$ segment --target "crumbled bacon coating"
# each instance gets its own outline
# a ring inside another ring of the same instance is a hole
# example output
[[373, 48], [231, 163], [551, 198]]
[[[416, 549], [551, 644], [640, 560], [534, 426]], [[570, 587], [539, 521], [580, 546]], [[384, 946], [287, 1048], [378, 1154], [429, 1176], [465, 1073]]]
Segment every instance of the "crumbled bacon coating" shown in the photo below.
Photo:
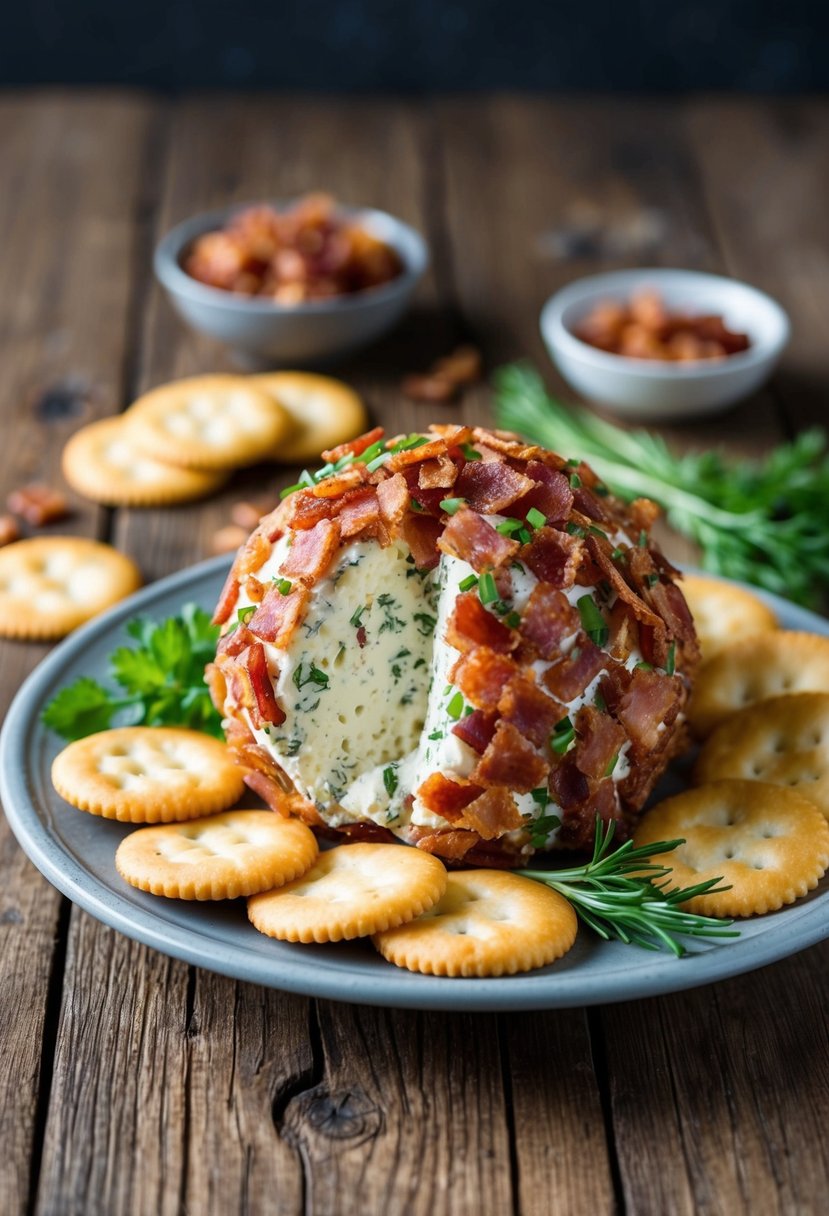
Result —
[[[237, 555], [213, 618], [222, 625], [231, 624], [240, 589], [268, 559], [273, 545], [285, 532], [293, 533], [289, 579], [268, 587], [260, 603], [223, 637], [207, 677], [217, 709], [227, 713], [228, 742], [247, 771], [246, 781], [282, 814], [297, 814], [319, 828], [319, 811], [298, 793], [270, 754], [258, 746], [236, 706], [242, 705], [256, 724], [283, 720], [264, 657], [263, 643], [285, 645], [302, 620], [309, 593], [341, 544], [372, 539], [383, 547], [402, 537], [421, 570], [435, 567], [442, 551], [466, 561], [497, 589], [516, 557], [539, 578], [521, 612], [498, 616], [487, 610], [476, 590], [459, 593], [444, 638], [459, 653], [449, 676], [470, 708], [451, 730], [478, 755], [470, 778], [433, 773], [414, 791], [424, 807], [445, 819], [446, 828], [409, 826], [407, 840], [452, 862], [518, 865], [534, 850], [515, 795], [548, 790], [548, 808], [563, 821], [555, 847], [583, 849], [592, 845], [596, 819], [616, 821], [619, 840], [625, 838], [667, 761], [684, 745], [683, 715], [699, 653], [691, 617], [670, 565], [646, 534], [655, 512], [644, 499], [627, 506], [609, 495], [592, 471], [504, 432], [442, 424], [419, 438], [384, 439], [379, 429], [325, 454], [330, 462], [322, 479], [292, 491], [260, 524]], [[580, 585], [605, 597], [604, 636], [592, 634], [577, 605]], [[387, 830], [368, 820], [341, 829], [357, 839], [392, 838]], [[506, 513], [516, 528], [507, 536], [483, 516]], [[568, 715], [567, 708], [594, 681], [599, 693]], [[556, 731], [563, 721], [572, 733], [564, 750], [556, 746]], [[623, 747], [628, 768], [616, 780], [612, 775]], [[441, 504], [452, 494], [452, 511]]]

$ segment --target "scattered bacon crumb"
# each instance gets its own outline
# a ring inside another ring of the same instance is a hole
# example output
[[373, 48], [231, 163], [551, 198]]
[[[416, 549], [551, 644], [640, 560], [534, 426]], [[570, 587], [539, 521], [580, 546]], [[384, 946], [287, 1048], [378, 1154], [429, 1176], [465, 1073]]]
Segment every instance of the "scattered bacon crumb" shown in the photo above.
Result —
[[245, 530], [246, 535], [256, 527], [264, 516], [268, 515], [278, 507], [280, 501], [276, 495], [258, 502], [245, 500], [237, 502], [231, 507], [231, 519], [233, 524]]
[[0, 548], [18, 540], [20, 535], [19, 529], [16, 521], [13, 516], [6, 514], [0, 516]]
[[482, 359], [479, 351], [473, 346], [465, 345], [455, 349], [451, 354], [437, 361], [424, 373], [407, 375], [402, 382], [401, 389], [404, 395], [415, 401], [436, 404], [447, 404], [456, 400], [462, 388], [480, 379], [482, 374]]
[[724, 358], [747, 350], [751, 344], [747, 335], [727, 328], [720, 315], [692, 315], [680, 312], [670, 313], [657, 292], [643, 291], [633, 295], [627, 303], [601, 301], [573, 330], [576, 337], [587, 344], [609, 353], [643, 359], [682, 362]]
[[8, 495], [7, 504], [9, 511], [18, 516], [34, 527], [41, 527], [65, 518], [70, 513], [66, 497], [60, 492], [47, 485], [40, 483], [32, 483], [14, 490]]

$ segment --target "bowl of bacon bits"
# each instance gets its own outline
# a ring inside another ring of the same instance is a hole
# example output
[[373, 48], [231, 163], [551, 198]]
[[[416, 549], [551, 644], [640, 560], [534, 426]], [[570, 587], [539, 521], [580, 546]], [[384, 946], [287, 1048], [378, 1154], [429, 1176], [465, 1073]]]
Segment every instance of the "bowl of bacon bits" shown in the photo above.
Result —
[[164, 237], [155, 252], [155, 272], [178, 314], [194, 328], [231, 345], [238, 353], [274, 364], [313, 363], [337, 358], [381, 336], [402, 317], [428, 264], [428, 251], [422, 236], [400, 220], [379, 210], [341, 206], [325, 194], [312, 194], [285, 204], [258, 203], [236, 206], [196, 216], [180, 224]]
[[655, 421], [713, 413], [729, 407], [759, 388], [771, 374], [789, 338], [789, 323], [786, 314], [774, 300], [746, 283], [700, 272], [660, 269], [622, 271], [577, 280], [550, 298], [541, 312], [541, 332], [554, 363], [568, 383], [587, 399], [625, 417]]

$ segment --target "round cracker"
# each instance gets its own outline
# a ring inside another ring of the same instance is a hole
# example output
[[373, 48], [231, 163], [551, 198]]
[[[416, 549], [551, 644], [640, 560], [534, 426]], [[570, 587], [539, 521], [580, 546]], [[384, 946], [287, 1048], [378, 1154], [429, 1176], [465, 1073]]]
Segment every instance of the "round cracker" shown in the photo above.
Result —
[[318, 854], [317, 842], [309, 828], [298, 820], [283, 818], [267, 810], [235, 810], [184, 823], [142, 828], [126, 836], [117, 849], [115, 862], [118, 872], [131, 885], [155, 895], [187, 900], [222, 900], [251, 895], [278, 887], [306, 872]]
[[60, 638], [135, 591], [141, 584], [141, 574], [133, 561], [109, 545], [81, 537], [50, 536], [21, 540], [0, 549], [0, 635], [13, 638], [42, 640]]
[[323, 943], [364, 937], [411, 920], [433, 905], [443, 893], [447, 878], [446, 870], [438, 858], [415, 849], [393, 844], [358, 843], [338, 846], [322, 853], [304, 877], [277, 890], [253, 897], [248, 902], [248, 917], [260, 932], [280, 940]]
[[92, 501], [113, 506], [162, 506], [197, 500], [217, 490], [227, 480], [224, 473], [184, 468], [157, 460], [139, 451], [131, 440], [122, 416], [101, 419], [78, 430], [67, 443], [62, 453], [62, 467], [65, 478], [72, 488]]
[[75, 807], [104, 818], [135, 823], [163, 823], [193, 819], [229, 808], [245, 791], [241, 769], [234, 763], [224, 742], [199, 732], [182, 728], [136, 726], [116, 728], [87, 736], [68, 745], [55, 759], [52, 766], [52, 782], [59, 795]]
[[140, 450], [159, 460], [191, 469], [228, 470], [266, 459], [292, 429], [292, 417], [271, 395], [251, 382], [251, 378], [227, 375], [211, 375], [184, 379], [158, 387], [137, 400], [123, 416], [129, 439]]
[[684, 575], [681, 587], [692, 614], [703, 657], [707, 659], [733, 643], [736, 638], [777, 629], [779, 624], [776, 615], [759, 597], [744, 589], [726, 581], [694, 575]]
[[703, 745], [695, 767], [694, 779], [699, 784], [724, 779], [738, 779], [763, 782], [795, 789], [812, 802], [829, 818], [829, 693], [797, 693], [771, 699], [740, 712], [721, 724]]
[[829, 637], [808, 633], [775, 630], [742, 639], [703, 663], [697, 675], [689, 710], [690, 723], [697, 737], [705, 737], [719, 724], [738, 711], [782, 694], [809, 691], [829, 691]]
[[577, 933], [577, 915], [568, 900], [539, 882], [502, 871], [474, 870], [449, 874], [446, 890], [436, 905], [413, 922], [374, 935], [374, 944], [386, 960], [412, 971], [441, 976], [497, 976], [525, 971], [550, 964], [572, 947]]
[[295, 423], [294, 431], [273, 447], [271, 457], [285, 464], [302, 464], [318, 460], [321, 452], [347, 442], [366, 431], [369, 423], [366, 408], [356, 392], [342, 381], [311, 373], [285, 371], [252, 376], [249, 381], [276, 400], [288, 411]]
[[729, 918], [764, 914], [791, 903], [815, 887], [829, 864], [829, 826], [819, 810], [798, 792], [763, 783], [731, 780], [720, 781], [684, 792], [657, 805], [642, 818], [633, 836], [636, 848], [663, 840], [684, 839], [684, 843], [669, 853], [656, 855], [653, 861], [671, 868], [670, 886], [682, 888], [717, 877], [732, 889], [696, 896], [683, 905], [689, 912]]

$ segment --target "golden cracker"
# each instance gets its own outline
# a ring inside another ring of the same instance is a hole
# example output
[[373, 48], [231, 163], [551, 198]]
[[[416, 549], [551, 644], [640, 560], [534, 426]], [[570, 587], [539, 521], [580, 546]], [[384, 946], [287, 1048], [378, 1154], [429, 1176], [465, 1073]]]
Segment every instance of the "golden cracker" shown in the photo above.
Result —
[[133, 592], [141, 585], [141, 574], [133, 561], [109, 545], [81, 537], [51, 536], [21, 540], [0, 549], [0, 635], [23, 639], [52, 639], [62, 637]]
[[576, 939], [577, 917], [572, 905], [560, 895], [538, 882], [506, 872], [489, 869], [449, 873], [447, 888], [440, 900], [419, 918], [394, 929], [374, 934], [374, 944], [386, 960], [412, 971], [441, 976], [497, 976], [530, 970], [553, 962], [568, 951]]
[[320, 453], [352, 439], [368, 429], [369, 421], [365, 407], [359, 396], [345, 383], [325, 376], [301, 372], [277, 372], [251, 376], [250, 382], [273, 397], [288, 411], [295, 423], [295, 430], [275, 445], [271, 452], [271, 458], [287, 464], [302, 464], [319, 460]]
[[292, 429], [291, 415], [270, 395], [254, 385], [250, 377], [212, 375], [184, 379], [158, 387], [137, 400], [123, 417], [129, 440], [154, 459], [184, 467], [211, 471], [232, 469], [266, 459]]
[[727, 918], [761, 915], [793, 902], [815, 887], [829, 864], [829, 825], [819, 810], [797, 791], [764, 783], [731, 780], [717, 782], [686, 791], [657, 805], [643, 817], [634, 834], [634, 845], [640, 847], [662, 840], [685, 839], [674, 851], [656, 856], [653, 860], [672, 869], [671, 887], [686, 887], [718, 876], [730, 889], [694, 897], [684, 905], [690, 912]]
[[722, 723], [706, 741], [701, 750], [695, 767], [694, 778], [699, 784], [722, 779], [737, 779], [759, 781], [795, 789], [812, 802], [829, 818], [829, 693], [797, 693], [774, 698], [740, 712]]
[[65, 478], [74, 490], [92, 501], [108, 505], [145, 507], [169, 505], [196, 500], [210, 494], [224, 484], [227, 476], [223, 473], [184, 468], [157, 460], [139, 451], [131, 439], [122, 416], [103, 419], [83, 427], [72, 436], [64, 448], [62, 456], [62, 467]]
[[778, 628], [778, 621], [773, 611], [757, 596], [742, 588], [721, 580], [694, 575], [684, 575], [681, 588], [692, 613], [703, 656], [705, 660], [733, 643], [735, 639]]
[[782, 694], [809, 691], [829, 692], [829, 637], [809, 633], [774, 630], [741, 639], [703, 663], [697, 675], [689, 710], [689, 721], [696, 735], [704, 738], [719, 724], [738, 711]]
[[358, 843], [353, 845], [341, 845], [321, 853], [315, 864], [303, 877], [277, 890], [249, 898], [248, 917], [259, 931], [279, 940], [322, 943], [364, 937], [412, 919], [433, 905], [443, 893], [447, 879], [446, 870], [438, 858], [413, 848], [395, 844]]
[[273, 889], [302, 875], [312, 865], [318, 854], [317, 842], [309, 828], [298, 820], [283, 818], [268, 810], [236, 810], [183, 823], [141, 828], [125, 837], [117, 849], [115, 863], [119, 874], [131, 885], [152, 894], [186, 900], [214, 900], [233, 899]]
[[94, 734], [69, 744], [53, 761], [52, 782], [59, 795], [78, 809], [109, 819], [135, 823], [163, 823], [188, 820], [225, 810], [238, 800], [245, 789], [241, 769], [234, 763], [224, 742], [199, 732], [182, 728], [137, 726], [116, 728]]

